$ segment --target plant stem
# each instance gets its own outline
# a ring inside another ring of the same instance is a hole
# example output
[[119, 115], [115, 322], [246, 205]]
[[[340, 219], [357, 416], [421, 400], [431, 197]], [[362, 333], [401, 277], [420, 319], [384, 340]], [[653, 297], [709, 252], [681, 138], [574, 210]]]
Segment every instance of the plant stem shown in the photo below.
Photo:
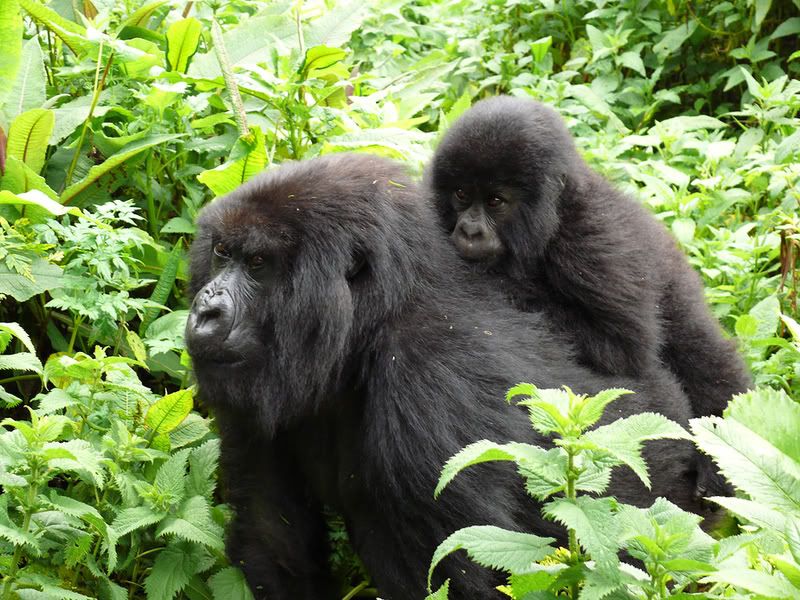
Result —
[[73, 327], [67, 350], [68, 355], [72, 353], [74, 348], [74, 344], [76, 340], [78, 330], [83, 320], [81, 316], [76, 316], [73, 321]]
[[20, 375], [7, 378], [3, 379], [0, 379], [0, 385], [2, 385], [19, 381], [23, 381], [30, 380], [39, 379], [40, 376], [36, 374], [26, 374], [24, 375]]
[[[567, 499], [573, 502], [576, 500], [576, 477], [574, 465], [574, 452], [570, 449], [566, 449], [568, 458], [567, 467], [566, 487], [565, 494]], [[568, 528], [568, 543], [570, 554], [570, 560], [571, 564], [576, 565], [580, 563], [580, 547], [577, 540], [576, 531], [572, 528]], [[570, 585], [570, 595], [573, 600], [577, 600], [579, 592], [579, 584], [576, 582]]]
[[367, 580], [363, 581], [344, 596], [341, 600], [351, 600], [356, 597], [359, 593], [368, 587], [369, 583]]
[[224, 80], [229, 93], [234, 110], [234, 116], [240, 136], [244, 136], [249, 134], [245, 111], [238, 86], [235, 80], [227, 53], [222, 35], [222, 30], [215, 16], [211, 18], [211, 34], [215, 52], [222, 71]]
[[[10, 600], [12, 591], [11, 587], [17, 573], [22, 556], [24, 545], [15, 546], [9, 571], [5, 577], [2, 592], [0, 595], [1, 600]], [[29, 529], [33, 511], [33, 506], [35, 502], [37, 493], [38, 469], [34, 466], [31, 471], [31, 483], [28, 489], [28, 495], [23, 518], [22, 531], [27, 534]]]

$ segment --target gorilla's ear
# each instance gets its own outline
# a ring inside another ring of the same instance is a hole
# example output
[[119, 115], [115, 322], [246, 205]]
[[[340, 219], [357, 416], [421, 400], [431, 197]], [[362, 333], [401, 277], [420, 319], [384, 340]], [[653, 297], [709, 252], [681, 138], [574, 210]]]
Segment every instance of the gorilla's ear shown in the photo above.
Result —
[[345, 275], [348, 282], [352, 282], [358, 278], [366, 269], [368, 265], [366, 254], [362, 247], [353, 248], [350, 266]]

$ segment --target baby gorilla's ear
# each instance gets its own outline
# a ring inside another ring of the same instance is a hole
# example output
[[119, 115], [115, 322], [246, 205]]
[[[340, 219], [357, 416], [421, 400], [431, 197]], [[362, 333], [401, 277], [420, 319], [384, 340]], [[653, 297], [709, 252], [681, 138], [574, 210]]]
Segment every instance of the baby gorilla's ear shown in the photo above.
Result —
[[351, 264], [346, 273], [345, 276], [348, 282], [352, 283], [362, 275], [367, 269], [368, 265], [366, 253], [363, 248], [357, 247], [352, 250]]

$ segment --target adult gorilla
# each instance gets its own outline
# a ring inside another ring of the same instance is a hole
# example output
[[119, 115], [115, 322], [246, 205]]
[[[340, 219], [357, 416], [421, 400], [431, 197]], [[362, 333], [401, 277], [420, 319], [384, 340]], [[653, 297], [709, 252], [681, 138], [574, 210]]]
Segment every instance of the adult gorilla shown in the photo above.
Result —
[[[195, 294], [186, 337], [202, 396], [215, 410], [222, 439], [222, 464], [228, 495], [236, 514], [228, 540], [228, 555], [243, 568], [255, 597], [294, 600], [335, 598], [328, 576], [326, 534], [320, 507], [328, 503], [343, 514], [353, 543], [384, 599], [401, 600], [424, 598], [426, 570], [436, 545], [460, 526], [489, 524], [561, 537], [560, 527], [539, 518], [534, 502], [523, 493], [521, 480], [508, 465], [485, 464], [458, 477], [436, 502], [432, 493], [443, 463], [464, 445], [482, 438], [542, 442], [531, 430], [523, 410], [502, 401], [504, 390], [521, 380], [543, 387], [569, 386], [587, 394], [609, 387], [630, 387], [639, 393], [618, 401], [611, 417], [654, 409], [684, 424], [689, 416], [689, 404], [667, 372], [656, 372], [647, 384], [598, 376], [576, 365], [564, 345], [549, 338], [537, 316], [516, 312], [484, 285], [476, 288], [403, 169], [390, 161], [363, 155], [338, 155], [287, 165], [257, 178], [206, 208], [199, 219], [199, 233], [191, 253], [192, 290]], [[649, 447], [654, 481], [652, 494], [627, 470], [614, 479], [612, 491], [621, 500], [647, 505], [658, 494], [696, 511], [688, 469], [693, 451], [688, 442], [656, 442]], [[456, 555], [437, 568], [437, 579], [452, 578], [451, 598], [493, 598], [500, 576]]]

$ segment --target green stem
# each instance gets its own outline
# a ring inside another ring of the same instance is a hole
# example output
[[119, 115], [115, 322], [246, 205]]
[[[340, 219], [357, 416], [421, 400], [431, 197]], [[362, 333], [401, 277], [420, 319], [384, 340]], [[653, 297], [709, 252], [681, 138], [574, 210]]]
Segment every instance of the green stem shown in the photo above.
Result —
[[[23, 552], [23, 545], [15, 546], [9, 571], [5, 577], [2, 592], [0, 595], [1, 600], [11, 600], [12, 585], [17, 573]], [[33, 507], [36, 499], [37, 491], [38, 469], [33, 467], [31, 473], [31, 483], [28, 489], [28, 495], [23, 518], [22, 531], [27, 534], [28, 533], [33, 512]]]
[[216, 18], [212, 16], [211, 23], [211, 35], [214, 46], [215, 53], [221, 68], [226, 87], [229, 93], [234, 110], [234, 116], [240, 136], [244, 136], [249, 134], [245, 110], [243, 104], [237, 83], [236, 83], [222, 35], [222, 30]]
[[367, 580], [363, 581], [344, 596], [341, 600], [351, 600], [356, 597], [359, 593], [368, 587], [369, 583]]
[[88, 115], [84, 121], [74, 154], [63, 185], [62, 190], [68, 188], [71, 182], [73, 175], [88, 128], [90, 122], [102, 91], [113, 60], [114, 54], [113, 49], [110, 53], [101, 77], [100, 74], [100, 68], [102, 57], [103, 43], [101, 39], [98, 55], [98, 59], [95, 76], [93, 96]]
[[[574, 454], [572, 450], [567, 449], [568, 462], [567, 467], [566, 487], [565, 494], [567, 499], [573, 502], [576, 500], [576, 476], [574, 462]], [[570, 554], [570, 564], [577, 565], [580, 561], [580, 547], [578, 543], [576, 532], [573, 528], [568, 528], [568, 543]], [[579, 587], [577, 582], [570, 585], [570, 595], [573, 600], [577, 600], [579, 592]]]
[[7, 378], [3, 379], [0, 379], [0, 385], [2, 385], [19, 381], [32, 380], [41, 378], [36, 374], [26, 374], [24, 375], [20, 375]]
[[75, 340], [76, 342], [77, 333], [83, 320], [81, 316], [76, 316], [73, 321], [73, 327], [67, 350], [67, 354], [72, 354], [74, 347]]

